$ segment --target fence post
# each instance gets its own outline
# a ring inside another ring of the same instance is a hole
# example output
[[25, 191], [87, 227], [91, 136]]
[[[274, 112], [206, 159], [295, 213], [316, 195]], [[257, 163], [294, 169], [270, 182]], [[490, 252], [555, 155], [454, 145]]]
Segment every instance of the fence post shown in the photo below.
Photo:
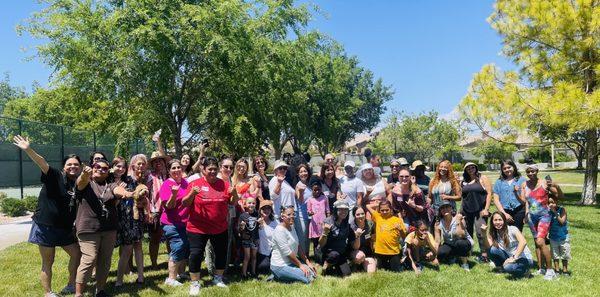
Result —
[[97, 145], [96, 134], [94, 130], [93, 135], [93, 151], [96, 152], [97, 150]]
[[60, 151], [61, 157], [60, 156], [61, 161], [63, 159], [65, 155], [64, 150], [64, 127], [62, 126], [60, 126], [61, 140], [61, 147]]
[[[20, 194], [22, 200], [24, 197], [24, 190], [23, 171], [23, 153], [21, 149], [18, 149], [19, 155], [19, 174]], [[16, 121], [18, 121], [19, 135], [22, 135], [22, 122], [20, 119]]]

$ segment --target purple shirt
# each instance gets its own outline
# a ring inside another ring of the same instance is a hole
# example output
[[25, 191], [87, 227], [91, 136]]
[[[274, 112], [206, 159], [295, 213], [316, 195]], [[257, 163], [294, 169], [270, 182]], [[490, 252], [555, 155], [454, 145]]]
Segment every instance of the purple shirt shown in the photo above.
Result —
[[[184, 196], [188, 194], [188, 183], [185, 179], [181, 179], [181, 184], [179, 184], [180, 188], [176, 198], [176, 204], [174, 208], [169, 209], [163, 206], [163, 210], [160, 221], [163, 224], [168, 225], [185, 226], [188, 220], [189, 211], [189, 207], [183, 206], [181, 201]], [[160, 189], [159, 196], [164, 206], [171, 196], [171, 187], [178, 184], [174, 179], [170, 178], [165, 180]]]

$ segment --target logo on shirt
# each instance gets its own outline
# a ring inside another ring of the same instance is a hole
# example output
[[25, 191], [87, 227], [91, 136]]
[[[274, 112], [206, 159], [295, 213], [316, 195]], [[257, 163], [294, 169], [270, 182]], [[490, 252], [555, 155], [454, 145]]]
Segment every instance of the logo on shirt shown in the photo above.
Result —
[[201, 189], [201, 191], [208, 192], [209, 191], [209, 187], [207, 186], [202, 186]]

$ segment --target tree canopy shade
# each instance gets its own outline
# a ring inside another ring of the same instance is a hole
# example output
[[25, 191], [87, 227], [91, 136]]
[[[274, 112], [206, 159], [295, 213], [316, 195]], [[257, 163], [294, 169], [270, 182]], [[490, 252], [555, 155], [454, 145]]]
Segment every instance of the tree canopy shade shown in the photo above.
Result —
[[592, 204], [595, 200], [598, 166], [598, 130], [600, 126], [600, 92], [598, 92], [598, 74], [600, 70], [600, 1], [586, 0], [569, 1], [565, 0], [498, 0], [495, 5], [495, 10], [488, 19], [492, 26], [502, 35], [504, 44], [504, 54], [511, 58], [518, 67], [519, 72], [503, 72], [493, 65], [487, 65], [474, 76], [468, 93], [459, 106], [464, 118], [482, 129], [496, 129], [505, 135], [513, 135], [520, 130], [527, 129], [535, 134], [544, 127], [564, 129], [567, 134], [582, 133], [585, 139], [586, 170], [581, 203]]
[[394, 113], [388, 120], [385, 127], [381, 130], [375, 139], [373, 145], [373, 149], [376, 153], [384, 155], [391, 155], [399, 152], [408, 153], [414, 153], [416, 159], [429, 160], [434, 157], [438, 158], [442, 158], [445, 154], [454, 152], [460, 149], [458, 142], [462, 134], [462, 132], [457, 122], [449, 120], [440, 119], [437, 112], [431, 111], [413, 115], [409, 115], [401, 113]]
[[292, 0], [277, 1], [263, 0], [249, 2], [238, 0], [211, 1], [165, 0], [134, 1], [48, 0], [46, 8], [32, 17], [21, 29], [49, 41], [37, 49], [40, 57], [54, 68], [54, 86], [69, 88], [74, 94], [71, 100], [105, 105], [110, 121], [103, 129], [122, 139], [163, 128], [169, 141], [173, 141], [176, 154], [181, 155], [183, 148], [203, 137], [212, 137], [222, 151], [238, 155], [247, 155], [271, 143], [277, 155], [288, 141], [292, 140], [295, 150], [306, 151], [311, 143], [317, 143], [322, 151], [337, 149], [355, 134], [375, 127], [384, 108], [383, 104], [391, 98], [391, 91], [380, 81], [375, 81], [371, 72], [360, 67], [356, 58], [347, 56], [334, 41], [306, 29], [312, 13], [306, 5], [295, 6]]

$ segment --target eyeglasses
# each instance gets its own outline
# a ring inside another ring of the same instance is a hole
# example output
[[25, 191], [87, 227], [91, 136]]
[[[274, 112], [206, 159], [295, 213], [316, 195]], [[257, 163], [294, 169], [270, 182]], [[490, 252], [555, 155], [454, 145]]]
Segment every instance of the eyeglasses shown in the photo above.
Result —
[[105, 173], [109, 171], [109, 167], [102, 166], [98, 165], [96, 165], [92, 168], [100, 172]]

